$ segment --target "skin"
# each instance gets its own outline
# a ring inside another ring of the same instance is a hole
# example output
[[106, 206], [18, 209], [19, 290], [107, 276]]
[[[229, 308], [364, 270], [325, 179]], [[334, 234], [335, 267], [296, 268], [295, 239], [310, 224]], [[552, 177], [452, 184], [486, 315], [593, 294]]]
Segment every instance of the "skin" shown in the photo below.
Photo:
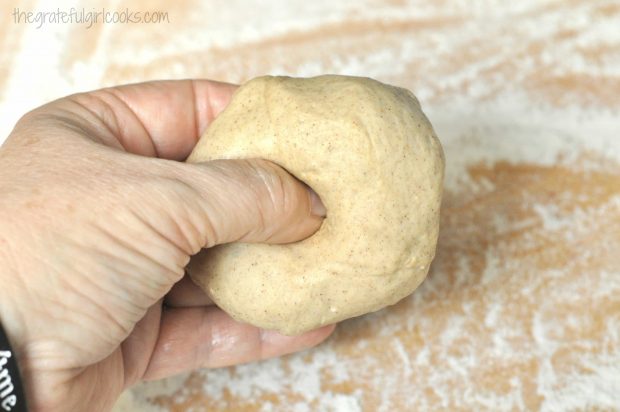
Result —
[[20, 119], [0, 152], [0, 320], [16, 352], [31, 411], [56, 411], [109, 410], [123, 390], [142, 380], [158, 379], [201, 367], [220, 367], [282, 355], [317, 345], [334, 330], [330, 325], [293, 338], [236, 322], [218, 308], [184, 274], [191, 255], [206, 247], [233, 241], [287, 243], [306, 238], [318, 229], [326, 212], [316, 194], [275, 164], [262, 160], [230, 160], [193, 164], [182, 163], [210, 122], [227, 105], [236, 86], [206, 80], [153, 82], [117, 87], [64, 97], [34, 110]]

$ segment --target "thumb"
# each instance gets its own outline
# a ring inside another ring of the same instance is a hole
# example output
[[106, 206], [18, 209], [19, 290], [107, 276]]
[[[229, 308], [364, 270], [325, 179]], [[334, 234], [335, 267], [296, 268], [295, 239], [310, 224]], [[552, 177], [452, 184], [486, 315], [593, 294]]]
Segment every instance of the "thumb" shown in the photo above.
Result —
[[183, 196], [183, 200], [176, 205], [187, 205], [183, 214], [190, 219], [193, 227], [192, 252], [196, 253], [202, 248], [235, 241], [251, 242], [288, 243], [304, 239], [314, 233], [320, 226], [326, 211], [319, 198], [313, 190], [277, 165], [265, 160], [251, 159], [253, 160], [219, 160], [196, 164], [177, 163], [175, 191]]

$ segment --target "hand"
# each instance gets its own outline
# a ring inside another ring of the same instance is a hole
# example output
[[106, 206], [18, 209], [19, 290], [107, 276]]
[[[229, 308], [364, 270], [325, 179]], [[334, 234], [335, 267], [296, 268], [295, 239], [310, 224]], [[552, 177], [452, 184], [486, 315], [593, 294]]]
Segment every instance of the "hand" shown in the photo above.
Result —
[[155, 81], [70, 96], [47, 104], [23, 116], [0, 151], [0, 319], [17, 354], [31, 411], [90, 411], [110, 409], [120, 392], [142, 379], [157, 379], [200, 367], [218, 367], [281, 355], [313, 346], [330, 335], [333, 325], [296, 337], [288, 337], [234, 321], [219, 309], [184, 274], [184, 266], [202, 248], [233, 241], [283, 243], [304, 239], [318, 229], [325, 211], [315, 194], [278, 166], [263, 160], [229, 160], [195, 164], [182, 164], [211, 120], [226, 106], [236, 86], [211, 81]]

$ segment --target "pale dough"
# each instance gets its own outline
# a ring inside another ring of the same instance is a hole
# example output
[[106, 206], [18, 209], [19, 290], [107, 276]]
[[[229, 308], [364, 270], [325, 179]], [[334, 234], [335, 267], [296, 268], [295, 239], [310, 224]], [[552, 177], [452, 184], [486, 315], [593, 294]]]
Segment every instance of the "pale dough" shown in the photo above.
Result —
[[284, 245], [232, 243], [204, 250], [193, 258], [188, 268], [191, 277], [222, 308], [236, 319], [287, 334], [298, 334], [314, 328], [373, 311], [395, 303], [412, 292], [425, 278], [434, 255], [438, 232], [444, 163], [441, 145], [415, 97], [409, 91], [366, 78], [328, 75], [312, 78], [262, 77], [251, 80], [238, 89], [229, 105], [203, 135], [188, 160], [194, 162], [234, 158], [261, 158], [273, 161], [313, 188], [319, 195], [327, 209], [327, 216], [319, 230], [312, 236], [300, 242]]

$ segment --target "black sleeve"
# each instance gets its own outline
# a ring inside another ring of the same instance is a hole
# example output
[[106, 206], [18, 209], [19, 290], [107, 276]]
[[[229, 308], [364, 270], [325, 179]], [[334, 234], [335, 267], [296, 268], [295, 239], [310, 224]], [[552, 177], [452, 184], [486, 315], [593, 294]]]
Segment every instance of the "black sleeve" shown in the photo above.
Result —
[[0, 326], [0, 412], [27, 412], [26, 400], [24, 394], [23, 388], [15, 356], [7, 337], [1, 325]]

